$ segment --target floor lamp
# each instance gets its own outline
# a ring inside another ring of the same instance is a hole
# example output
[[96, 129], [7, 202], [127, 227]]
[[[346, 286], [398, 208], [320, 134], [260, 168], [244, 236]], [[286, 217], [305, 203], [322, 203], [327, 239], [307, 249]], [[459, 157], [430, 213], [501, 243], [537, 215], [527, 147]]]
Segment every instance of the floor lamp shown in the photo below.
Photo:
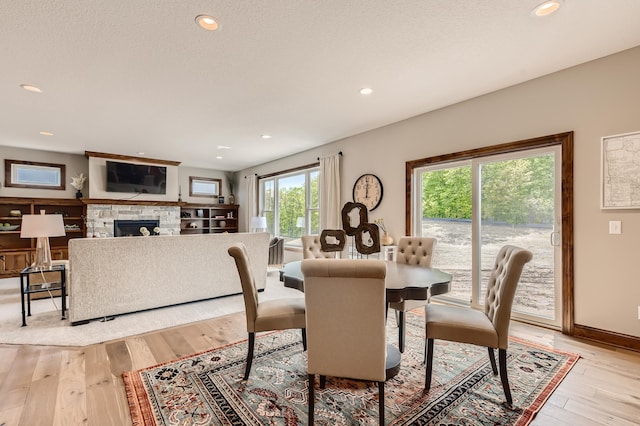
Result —
[[40, 215], [23, 215], [22, 218], [20, 238], [36, 238], [36, 245], [35, 260], [32, 266], [37, 270], [50, 270], [52, 261], [49, 241], [49, 237], [65, 236], [65, 230], [62, 215], [58, 214], [53, 214], [47, 215], [43, 209]]

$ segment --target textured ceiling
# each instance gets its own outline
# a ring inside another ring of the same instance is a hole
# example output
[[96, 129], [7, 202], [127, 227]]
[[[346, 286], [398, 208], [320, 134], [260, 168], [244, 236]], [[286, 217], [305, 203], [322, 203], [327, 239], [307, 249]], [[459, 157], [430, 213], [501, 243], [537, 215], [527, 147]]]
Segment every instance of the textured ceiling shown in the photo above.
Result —
[[[181, 161], [184, 165], [234, 171], [334, 141], [629, 48], [640, 45], [640, 0], [565, 0], [562, 9], [546, 19], [534, 18], [530, 12], [541, 0], [359, 0], [259, 0], [215, 1], [193, 0], [0, 0], [0, 145], [82, 154], [85, 150], [130, 155], [142, 151], [152, 158]], [[219, 19], [221, 27], [217, 32], [205, 32], [193, 22], [198, 14], [209, 14]], [[18, 87], [25, 82], [42, 88], [42, 94], [29, 93]], [[357, 92], [363, 87], [372, 87], [375, 93], [364, 97]], [[262, 140], [260, 134], [272, 134], [271, 140]], [[41, 131], [53, 132], [54, 136], [40, 136]], [[231, 147], [227, 150], [216, 149], [220, 144]]]

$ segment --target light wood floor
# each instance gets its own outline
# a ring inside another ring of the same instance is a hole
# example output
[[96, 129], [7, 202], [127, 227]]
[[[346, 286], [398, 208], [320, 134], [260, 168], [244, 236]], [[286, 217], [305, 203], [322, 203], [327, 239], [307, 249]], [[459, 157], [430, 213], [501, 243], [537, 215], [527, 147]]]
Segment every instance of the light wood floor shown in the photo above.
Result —
[[[131, 423], [121, 375], [123, 371], [139, 369], [246, 338], [244, 314], [240, 313], [188, 325], [81, 348], [67, 348], [20, 345], [0, 345], [0, 426], [69, 425], [127, 425]], [[533, 425], [640, 425], [640, 354], [591, 344], [564, 336], [556, 332], [514, 322], [511, 328], [512, 335], [551, 346], [558, 349], [581, 354], [582, 358], [556, 390], [534, 421]]]

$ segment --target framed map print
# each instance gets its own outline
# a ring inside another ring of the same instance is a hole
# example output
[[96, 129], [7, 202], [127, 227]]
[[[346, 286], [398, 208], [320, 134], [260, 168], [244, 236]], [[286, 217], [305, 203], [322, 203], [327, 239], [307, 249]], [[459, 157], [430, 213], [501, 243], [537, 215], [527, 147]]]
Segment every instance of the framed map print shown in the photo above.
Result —
[[640, 208], [640, 132], [622, 134], [603, 137], [602, 141], [601, 190], [601, 209], [635, 209]]

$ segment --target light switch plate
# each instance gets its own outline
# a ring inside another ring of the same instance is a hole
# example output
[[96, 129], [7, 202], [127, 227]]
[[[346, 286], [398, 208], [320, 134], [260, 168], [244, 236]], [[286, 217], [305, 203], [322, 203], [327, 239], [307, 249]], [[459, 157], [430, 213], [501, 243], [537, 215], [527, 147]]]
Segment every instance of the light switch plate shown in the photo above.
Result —
[[621, 221], [609, 221], [609, 234], [621, 234]]

